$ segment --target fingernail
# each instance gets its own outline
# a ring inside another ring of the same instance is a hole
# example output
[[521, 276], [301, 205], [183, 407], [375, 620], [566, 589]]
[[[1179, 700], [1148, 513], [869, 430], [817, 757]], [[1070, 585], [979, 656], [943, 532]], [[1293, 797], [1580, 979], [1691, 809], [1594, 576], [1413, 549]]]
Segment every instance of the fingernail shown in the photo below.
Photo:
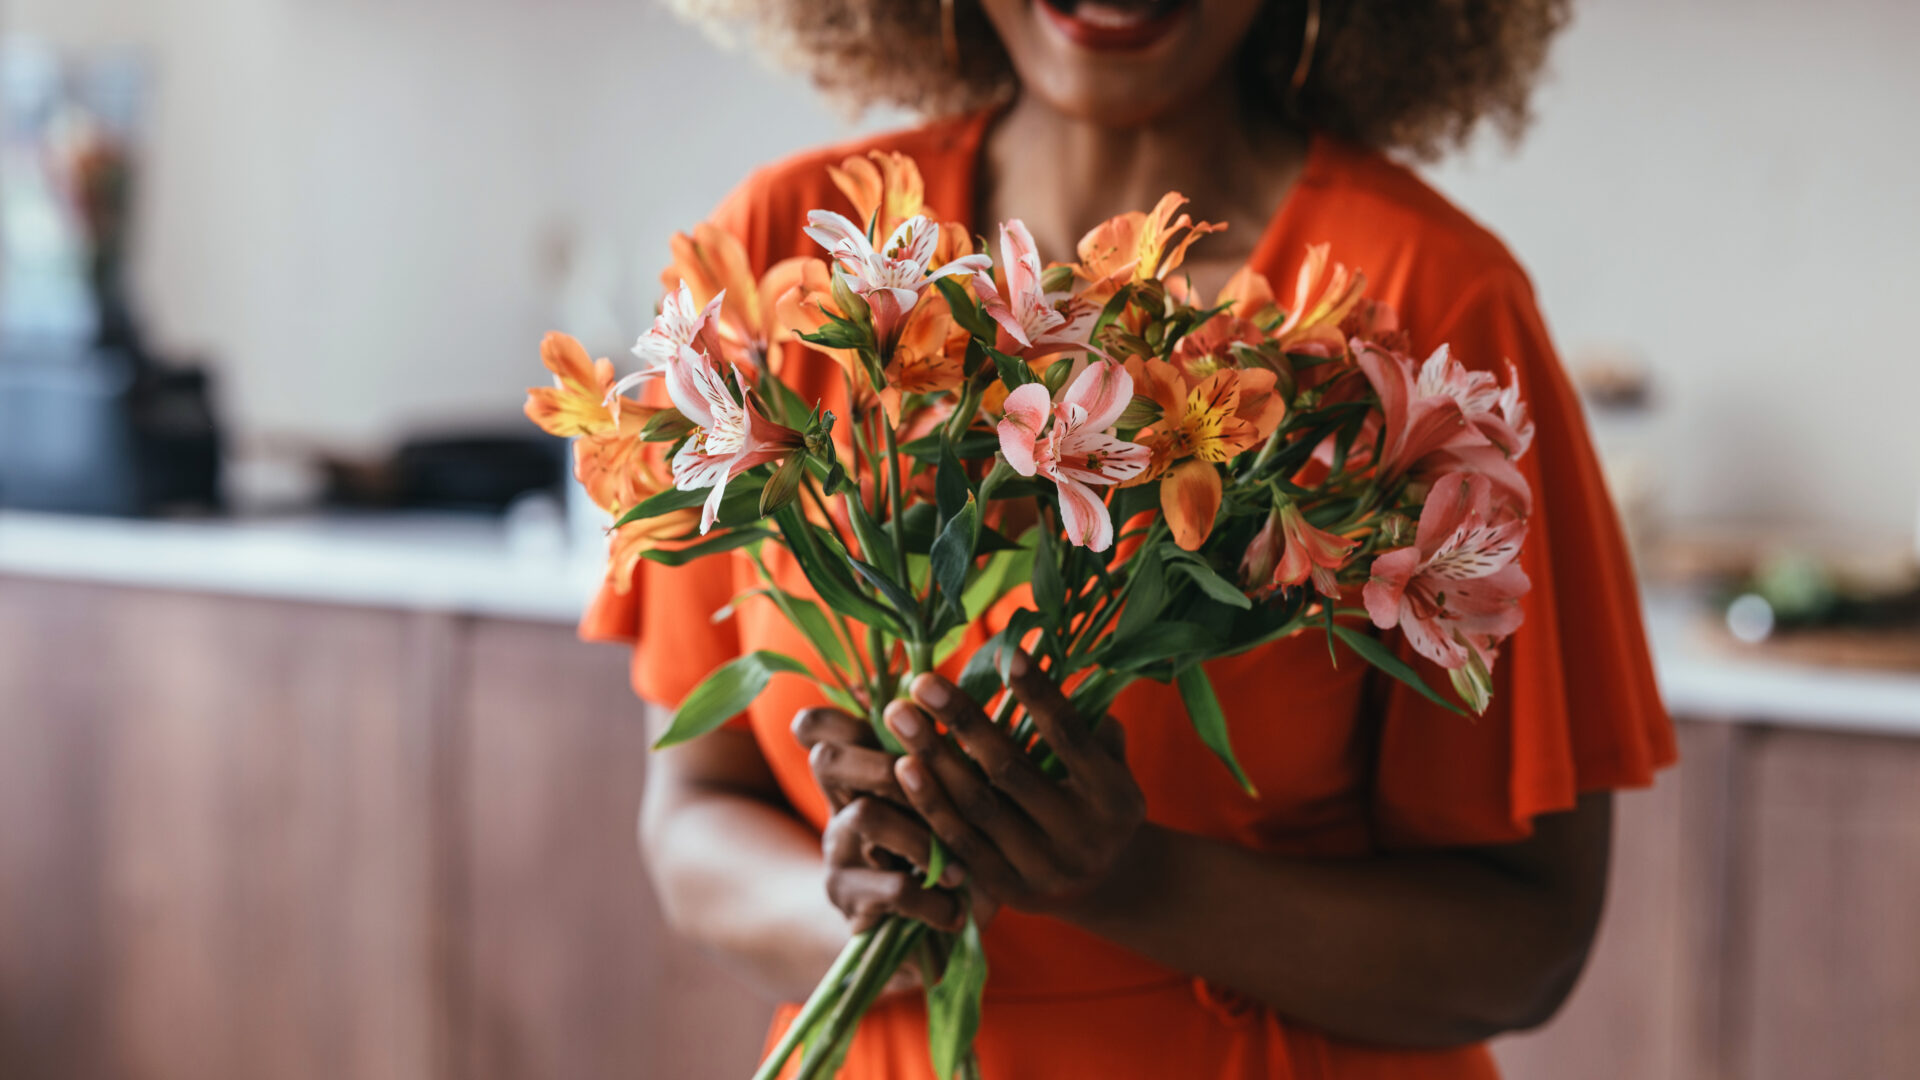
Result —
[[918, 793], [924, 785], [924, 778], [921, 773], [919, 764], [911, 758], [902, 758], [896, 768], [896, 775], [903, 787], [910, 793]]
[[914, 695], [931, 707], [938, 708], [944, 707], [952, 700], [952, 690], [943, 678], [931, 674], [925, 674], [915, 681], [913, 689]]
[[921, 721], [917, 710], [903, 703], [888, 707], [884, 717], [895, 734], [903, 740], [912, 741], [921, 734]]
[[1031, 660], [1023, 651], [1015, 650], [1012, 655], [1009, 664], [1009, 671], [1014, 676], [1023, 676], [1028, 673], [1031, 666]]
[[938, 884], [946, 888], [956, 888], [963, 884], [966, 876], [959, 866], [950, 863], [944, 869]]

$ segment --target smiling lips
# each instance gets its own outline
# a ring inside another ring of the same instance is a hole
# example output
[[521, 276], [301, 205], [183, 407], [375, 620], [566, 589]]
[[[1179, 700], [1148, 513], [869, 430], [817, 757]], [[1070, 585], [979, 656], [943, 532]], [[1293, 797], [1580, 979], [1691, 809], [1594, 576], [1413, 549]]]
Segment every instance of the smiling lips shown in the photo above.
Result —
[[1161, 40], [1174, 26], [1193, 0], [1039, 0], [1039, 6], [1050, 22], [1075, 44], [1094, 51], [1113, 52], [1143, 49]]

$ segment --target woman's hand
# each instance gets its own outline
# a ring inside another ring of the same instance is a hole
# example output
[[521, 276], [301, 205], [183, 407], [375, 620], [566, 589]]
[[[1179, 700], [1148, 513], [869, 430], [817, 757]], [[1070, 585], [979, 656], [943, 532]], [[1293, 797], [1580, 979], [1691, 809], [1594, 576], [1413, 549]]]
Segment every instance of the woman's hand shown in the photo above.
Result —
[[[911, 686], [916, 705], [898, 701], [887, 708], [886, 721], [910, 752], [893, 763], [893, 773], [904, 796], [969, 873], [972, 881], [996, 901], [1027, 910], [1058, 912], [1091, 895], [1110, 880], [1145, 817], [1145, 800], [1125, 761], [1123, 731], [1117, 723], [1102, 724], [1096, 733], [1079, 717], [1060, 688], [1023, 653], [1015, 653], [1011, 665], [1011, 688], [1066, 771], [1065, 780], [1050, 779], [977, 704], [939, 675], [923, 675]], [[965, 758], [938, 736], [932, 721], [936, 719], [958, 738], [966, 752]]]
[[944, 888], [928, 889], [921, 887], [930, 856], [930, 834], [925, 824], [908, 808], [908, 801], [893, 773], [894, 757], [878, 747], [868, 724], [837, 710], [823, 707], [804, 710], [795, 717], [793, 731], [807, 750], [814, 775], [833, 811], [822, 837], [829, 897], [858, 933], [891, 914], [905, 915], [946, 931], [956, 931], [965, 923], [966, 901], [952, 889], [965, 879], [959, 867], [950, 867], [942, 877]]

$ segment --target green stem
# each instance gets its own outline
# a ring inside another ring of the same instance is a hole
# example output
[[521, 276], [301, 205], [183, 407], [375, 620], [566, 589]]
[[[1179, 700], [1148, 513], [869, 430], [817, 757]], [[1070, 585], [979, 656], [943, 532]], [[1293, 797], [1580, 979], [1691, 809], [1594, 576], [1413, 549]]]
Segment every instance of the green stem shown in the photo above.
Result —
[[871, 930], [856, 935], [849, 941], [810, 996], [781, 1039], [754, 1075], [753, 1080], [774, 1080], [796, 1048], [806, 1039], [821, 1017], [841, 997], [841, 986], [848, 974], [869, 953], [874, 934]]
[[837, 1000], [823, 1022], [818, 1037], [810, 1041], [795, 1080], [822, 1080], [827, 1075], [821, 1071], [836, 1062], [862, 1016], [897, 968], [902, 935], [913, 933], [917, 924], [901, 916], [889, 916], [871, 931], [872, 941], [854, 970], [847, 990]]

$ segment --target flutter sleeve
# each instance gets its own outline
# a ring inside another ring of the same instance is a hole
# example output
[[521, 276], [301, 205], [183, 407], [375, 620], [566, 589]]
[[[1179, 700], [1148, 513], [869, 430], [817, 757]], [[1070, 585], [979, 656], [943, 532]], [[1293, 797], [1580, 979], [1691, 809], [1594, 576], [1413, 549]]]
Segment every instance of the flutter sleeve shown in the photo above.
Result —
[[[630, 570], [608, 578], [590, 603], [578, 627], [582, 640], [627, 644], [632, 648], [631, 678], [635, 693], [647, 700], [667, 706], [676, 705], [713, 670], [744, 652], [735, 619], [715, 620], [714, 615], [729, 605], [746, 582], [739, 581], [739, 561], [734, 555], [714, 555], [674, 568], [641, 558]], [[747, 247], [756, 272], [764, 271], [765, 230], [756, 229], [764, 216], [758, 213], [763, 185], [757, 174], [730, 194], [709, 219], [741, 239]], [[647, 390], [649, 404], [669, 404], [657, 382]], [[744, 716], [731, 723], [744, 725]]]
[[[1535, 815], [1570, 809], [1582, 792], [1648, 785], [1655, 771], [1676, 759], [1673, 733], [1655, 684], [1630, 557], [1591, 445], [1577, 396], [1558, 362], [1526, 278], [1517, 269], [1492, 275], [1464, 290], [1458, 303], [1417, 346], [1428, 351], [1444, 341], [1467, 366], [1505, 373], [1505, 360], [1514, 362], [1537, 429], [1532, 449], [1520, 464], [1533, 489], [1534, 504], [1522, 564], [1533, 585], [1522, 602], [1525, 624], [1504, 644], [1494, 672], [1494, 698], [1485, 714], [1473, 719], [1446, 712], [1397, 682], [1386, 692], [1375, 777], [1375, 831], [1384, 847], [1462, 846], [1511, 842], [1528, 836]], [[1446, 673], [1400, 644], [1400, 650], [1432, 686], [1451, 693]]]

